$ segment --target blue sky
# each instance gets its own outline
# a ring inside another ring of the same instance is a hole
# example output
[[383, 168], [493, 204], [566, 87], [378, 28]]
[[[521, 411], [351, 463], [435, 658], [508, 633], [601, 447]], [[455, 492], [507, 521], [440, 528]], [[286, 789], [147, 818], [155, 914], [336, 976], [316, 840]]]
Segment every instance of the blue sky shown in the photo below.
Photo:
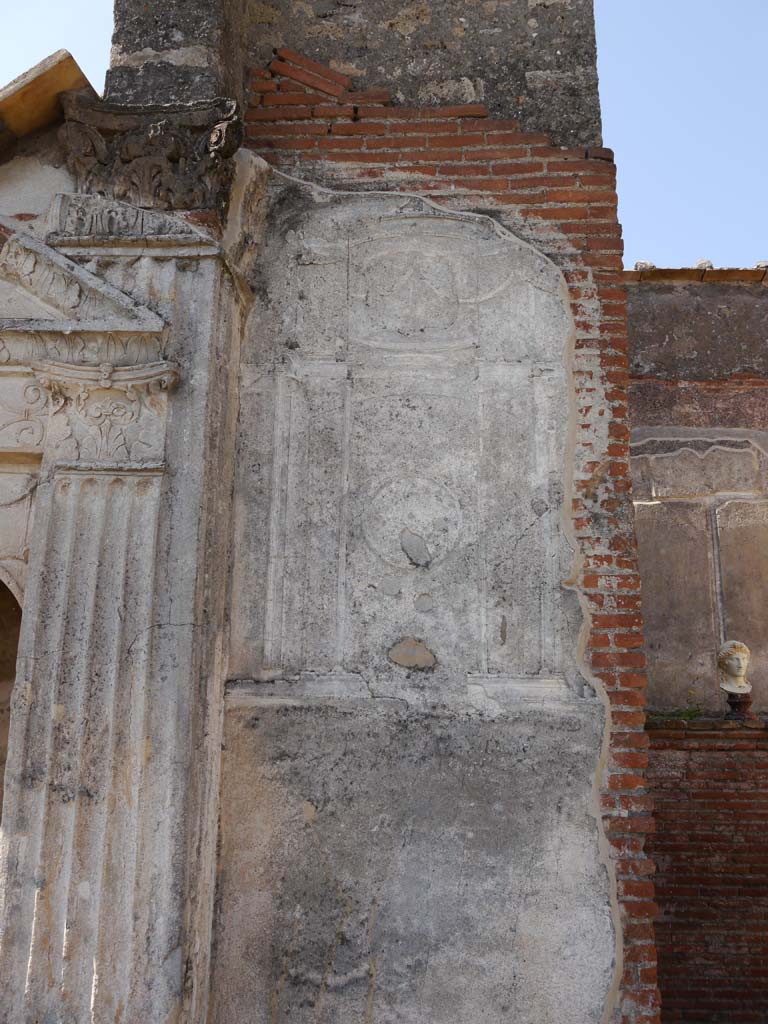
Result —
[[619, 215], [624, 227], [626, 267], [643, 258], [662, 266], [687, 266], [704, 257], [720, 266], [751, 266], [759, 260], [768, 260], [768, 204], [766, 200], [768, 141], [766, 134], [766, 54], [768, 50], [768, 0], [595, 0], [604, 141], [615, 150], [618, 167]]
[[[749, 266], [768, 257], [768, 204], [765, 193], [768, 141], [766, 129], [766, 53], [768, 49], [768, 0], [595, 0], [605, 143], [615, 149], [619, 172], [620, 217], [624, 227], [626, 266], [644, 258], [662, 266], [686, 266], [706, 257], [719, 266]], [[0, 43], [0, 84], [8, 81], [60, 47], [70, 49], [98, 91], [102, 89], [109, 53], [113, 0], [17, 0], [4, 15], [4, 29]]]

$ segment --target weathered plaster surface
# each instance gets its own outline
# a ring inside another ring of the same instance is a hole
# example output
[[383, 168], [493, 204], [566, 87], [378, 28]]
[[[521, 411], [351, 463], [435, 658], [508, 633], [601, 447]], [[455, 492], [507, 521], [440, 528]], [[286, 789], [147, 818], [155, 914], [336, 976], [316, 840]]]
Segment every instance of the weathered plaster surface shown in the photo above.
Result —
[[[735, 375], [764, 376], [768, 373], [768, 289], [764, 285], [700, 283], [672, 285], [660, 283], [642, 282], [628, 287], [628, 313], [631, 373], [635, 376], [675, 380], [708, 381], [727, 378]], [[646, 421], [636, 418], [639, 426]]]
[[762, 284], [701, 282], [676, 284], [644, 281], [628, 286], [630, 359], [633, 377], [630, 399], [633, 432], [632, 467], [649, 668], [648, 705], [663, 710], [694, 708], [721, 712], [725, 706], [717, 684], [715, 653], [722, 642], [732, 637], [745, 641], [754, 652], [754, 706], [761, 711], [768, 706], [768, 653], [759, 609], [768, 599], [768, 568], [763, 557], [768, 503], [768, 414], [766, 410], [768, 291]]
[[573, 559], [563, 516], [569, 493], [572, 323], [561, 275], [545, 257], [484, 217], [448, 213], [417, 197], [340, 194], [288, 184], [274, 188], [255, 285], [257, 296], [243, 347], [235, 499], [229, 696], [222, 781], [222, 839], [212, 993], [215, 1024], [289, 1020], [380, 1021], [599, 1021], [612, 981], [614, 945], [608, 879], [600, 861], [591, 785], [600, 752], [603, 711], [579, 672], [575, 653], [582, 616], [563, 583]]
[[[69, 192], [74, 189], [74, 180], [64, 165], [64, 154], [54, 131], [45, 131], [19, 141], [16, 145], [12, 156], [0, 164], [0, 216], [13, 217], [19, 214], [40, 216], [46, 212], [56, 194]], [[30, 221], [28, 227], [35, 222]]]
[[647, 428], [639, 432], [632, 449], [633, 492], [644, 594], [644, 610], [649, 666], [648, 702], [651, 707], [665, 710], [689, 708], [723, 711], [723, 699], [717, 684], [715, 653], [724, 640], [732, 636], [754, 646], [755, 707], [768, 707], [768, 691], [765, 680], [768, 658], [760, 609], [768, 598], [768, 568], [763, 557], [768, 507], [768, 459], [765, 436], [744, 431], [679, 429], [670, 426], [666, 431]]
[[216, 944], [212, 1018], [215, 1024], [273, 1024], [298, 1021], [465, 1024], [475, 1019], [494, 1024], [598, 1024], [609, 982], [613, 942], [603, 871], [597, 856], [589, 784], [601, 722], [585, 702], [529, 708], [486, 702], [475, 708], [442, 706], [420, 713], [397, 701], [278, 701], [234, 694], [227, 716], [224, 753], [220, 923]]
[[36, 156], [20, 156], [0, 167], [0, 215], [32, 214], [39, 215], [46, 213], [54, 194], [70, 191], [73, 187], [73, 178], [63, 166], [55, 167]]
[[433, 653], [437, 664], [413, 684], [430, 692], [466, 686], [466, 673], [529, 677], [556, 676], [578, 690], [581, 685], [573, 654], [580, 615], [559, 584], [568, 574], [572, 556], [563, 525], [568, 419], [568, 366], [571, 324], [560, 274], [545, 258], [485, 218], [448, 214], [415, 197], [334, 196], [290, 187], [275, 196], [257, 288], [263, 299], [254, 309], [243, 353], [231, 671], [236, 676], [333, 671], [340, 666], [362, 672], [378, 686], [399, 689], [402, 678], [387, 653], [404, 638], [422, 640]]
[[506, 117], [518, 116], [527, 130], [549, 132], [560, 145], [600, 145], [601, 134], [592, 0], [560, 0], [556, 3], [513, 0], [467, 3], [462, 0], [441, 0], [440, 4], [407, 0], [313, 0], [297, 3], [288, 0], [248, 0], [245, 13], [251, 63], [264, 66], [271, 58], [274, 47], [288, 46], [353, 77], [355, 90], [386, 85], [402, 104], [486, 102], [492, 112]]

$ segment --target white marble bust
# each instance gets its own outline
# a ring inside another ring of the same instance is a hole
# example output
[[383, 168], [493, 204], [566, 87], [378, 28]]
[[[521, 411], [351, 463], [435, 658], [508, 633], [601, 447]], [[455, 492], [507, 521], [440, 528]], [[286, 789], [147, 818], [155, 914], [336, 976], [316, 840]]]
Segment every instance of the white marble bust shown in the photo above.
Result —
[[746, 677], [750, 656], [750, 651], [744, 643], [737, 641], [727, 641], [719, 648], [717, 656], [717, 661], [720, 689], [727, 693], [740, 694], [751, 693], [752, 687]]

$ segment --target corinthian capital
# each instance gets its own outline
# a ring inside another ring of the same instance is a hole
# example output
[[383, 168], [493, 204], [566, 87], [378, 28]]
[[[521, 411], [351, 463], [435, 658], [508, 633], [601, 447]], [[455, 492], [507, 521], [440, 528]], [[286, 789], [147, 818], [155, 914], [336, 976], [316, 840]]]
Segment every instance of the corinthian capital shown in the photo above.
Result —
[[207, 209], [217, 207], [230, 182], [232, 171], [231, 158], [242, 142], [242, 125], [235, 100], [221, 99], [206, 103], [149, 107], [130, 107], [106, 104], [83, 93], [65, 93], [62, 97], [66, 120], [59, 133], [67, 155], [67, 165], [76, 178], [79, 191], [111, 196], [143, 208], [170, 209]]
[[55, 458], [90, 463], [141, 465], [162, 460], [165, 440], [166, 394], [180, 379], [174, 363], [163, 361], [119, 368], [105, 362], [95, 367], [55, 362], [34, 363], [32, 369], [38, 383], [50, 396], [48, 444]]

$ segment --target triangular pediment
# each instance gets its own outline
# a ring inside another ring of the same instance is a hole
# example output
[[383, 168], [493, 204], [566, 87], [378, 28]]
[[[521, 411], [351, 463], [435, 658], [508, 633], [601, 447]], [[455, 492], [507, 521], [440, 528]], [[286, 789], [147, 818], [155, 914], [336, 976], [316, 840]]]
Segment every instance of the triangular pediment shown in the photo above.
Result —
[[164, 322], [158, 315], [28, 233], [19, 231], [14, 223], [0, 218], [0, 242], [4, 241], [0, 253], [0, 332], [66, 332], [157, 333], [163, 330]]
[[55, 319], [61, 317], [61, 313], [32, 292], [20, 286], [18, 282], [0, 278], [0, 321], [5, 322], [10, 319]]

